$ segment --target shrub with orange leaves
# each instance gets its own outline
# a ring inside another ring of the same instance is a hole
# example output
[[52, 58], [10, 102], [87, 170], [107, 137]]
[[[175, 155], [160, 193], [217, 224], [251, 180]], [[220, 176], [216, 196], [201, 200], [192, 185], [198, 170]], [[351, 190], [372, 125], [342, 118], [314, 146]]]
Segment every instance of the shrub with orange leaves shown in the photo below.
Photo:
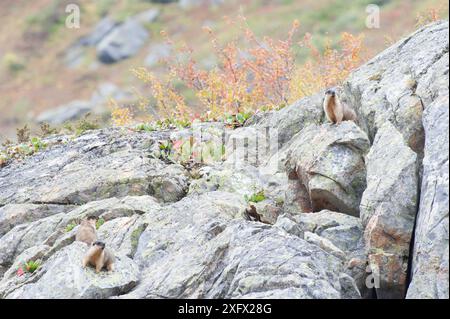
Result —
[[133, 117], [130, 109], [126, 107], [120, 107], [114, 99], [110, 99], [109, 103], [111, 108], [111, 116], [113, 125], [118, 126], [122, 126], [130, 124], [132, 121]]
[[[294, 38], [299, 28], [299, 21], [294, 21], [284, 40], [276, 40], [268, 37], [258, 38], [249, 27], [244, 16], [235, 21], [227, 20], [230, 26], [238, 29], [240, 38], [220, 45], [215, 32], [207, 27], [203, 29], [209, 34], [214, 54], [217, 59], [217, 65], [210, 70], [202, 69], [193, 57], [193, 50], [186, 45], [174, 51], [173, 55], [164, 61], [168, 71], [165, 78], [155, 75], [144, 68], [133, 69], [133, 73], [150, 87], [151, 94], [156, 102], [157, 107], [166, 119], [173, 118], [184, 121], [191, 121], [195, 118], [205, 121], [225, 120], [229, 124], [236, 126], [244, 124], [239, 119], [245, 118], [259, 110], [270, 110], [282, 107], [304, 96], [312, 94], [323, 88], [340, 83], [350, 71], [361, 63], [362, 36], [353, 36], [347, 33], [343, 34], [339, 49], [333, 49], [330, 42], [323, 53], [311, 44], [311, 36], [307, 35], [301, 44], [311, 52], [312, 59], [303, 65], [296, 68], [293, 47], [295, 43]], [[192, 108], [188, 107], [181, 93], [177, 90], [179, 82], [194, 93], [198, 103], [204, 111], [202, 116], [193, 115]], [[173, 42], [167, 34], [162, 32], [168, 44], [174, 46]], [[240, 48], [237, 43], [244, 43]]]
[[426, 10], [417, 14], [416, 21], [416, 27], [421, 27], [430, 23], [435, 22], [441, 19], [441, 11], [443, 11], [443, 7], [438, 7], [440, 8], [429, 8]]
[[312, 42], [312, 35], [306, 34], [303, 40], [300, 44], [310, 50], [311, 55], [311, 59], [304, 64], [298, 67], [294, 72], [291, 83], [291, 97], [290, 102], [293, 102], [305, 96], [308, 96], [322, 89], [333, 86], [339, 85], [348, 77], [349, 73], [357, 67], [364, 61], [363, 46], [364, 35], [355, 36], [348, 33], [343, 33], [336, 49], [332, 47], [332, 43], [328, 40], [325, 47], [324, 51], [320, 52]]

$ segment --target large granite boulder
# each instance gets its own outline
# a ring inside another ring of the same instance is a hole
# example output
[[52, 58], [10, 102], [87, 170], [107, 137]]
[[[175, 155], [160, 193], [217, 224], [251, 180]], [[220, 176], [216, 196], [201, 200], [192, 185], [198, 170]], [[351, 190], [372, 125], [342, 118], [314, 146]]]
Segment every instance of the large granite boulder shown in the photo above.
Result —
[[369, 148], [369, 141], [365, 133], [354, 123], [350, 121], [345, 121], [338, 125], [326, 124], [321, 126], [310, 125], [298, 133], [289, 147], [289, 152], [287, 156], [286, 172], [290, 180], [298, 186], [289, 189], [295, 193], [293, 197], [287, 194], [287, 198], [301, 199], [300, 207], [301, 211], [319, 211], [323, 209], [328, 209], [359, 217], [359, 205], [362, 193], [366, 185], [366, 173], [364, 157]]
[[[412, 255], [411, 275], [412, 279], [407, 292], [407, 298], [432, 298], [449, 299], [449, 293], [449, 106], [448, 87], [447, 94], [439, 97], [425, 109], [423, 120], [426, 138], [425, 149], [425, 155], [423, 163], [423, 174], [420, 205], [416, 222], [414, 245]], [[448, 59], [447, 61], [447, 86], [448, 84]]]
[[377, 298], [403, 298], [406, 291], [406, 278], [411, 236], [412, 236], [418, 200], [418, 174], [417, 155], [406, 144], [401, 133], [388, 121], [378, 129], [373, 146], [367, 156], [367, 187], [363, 194], [360, 207], [361, 219], [365, 229], [365, 237], [370, 267], [374, 276], [379, 276], [379, 285], [376, 290]]

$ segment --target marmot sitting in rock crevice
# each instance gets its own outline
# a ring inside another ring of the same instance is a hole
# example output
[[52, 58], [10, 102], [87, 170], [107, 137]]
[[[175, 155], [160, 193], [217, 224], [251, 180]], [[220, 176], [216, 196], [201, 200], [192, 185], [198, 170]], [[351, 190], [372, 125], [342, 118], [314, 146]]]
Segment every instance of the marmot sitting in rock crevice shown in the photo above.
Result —
[[76, 241], [80, 241], [90, 245], [97, 240], [96, 227], [97, 217], [93, 216], [89, 216], [81, 221], [80, 225], [77, 231], [75, 239]]
[[333, 123], [338, 124], [343, 121], [347, 121], [348, 120], [356, 122], [357, 118], [356, 114], [352, 108], [346, 104], [341, 101], [335, 89], [328, 89], [325, 94], [323, 106], [327, 119]]

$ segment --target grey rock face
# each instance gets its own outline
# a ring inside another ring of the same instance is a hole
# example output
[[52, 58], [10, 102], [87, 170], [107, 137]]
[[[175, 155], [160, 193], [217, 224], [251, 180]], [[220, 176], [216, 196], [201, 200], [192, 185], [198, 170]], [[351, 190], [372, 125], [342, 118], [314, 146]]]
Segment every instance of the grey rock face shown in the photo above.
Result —
[[[403, 136], [408, 146], [416, 152], [421, 153], [423, 149], [424, 139], [424, 132], [421, 124], [422, 120], [423, 104], [427, 102], [441, 90], [448, 90], [448, 83], [441, 77], [430, 78], [430, 71], [437, 70], [438, 65], [447, 64], [448, 70], [448, 38], [449, 28], [448, 21], [442, 21], [424, 27], [387, 49], [351, 74], [344, 86], [346, 96], [350, 105], [356, 110], [361, 120], [360, 124], [368, 134], [372, 141], [377, 131], [386, 121], [391, 121]], [[446, 72], [441, 67], [439, 72]]]
[[178, 165], [168, 165], [157, 159], [149, 158], [149, 149], [159, 138], [159, 133], [152, 134], [142, 133], [130, 134], [119, 129], [94, 132], [79, 137], [65, 145], [63, 142], [28, 159], [22, 164], [8, 166], [0, 171], [0, 205], [10, 203], [84, 204], [90, 201], [113, 197], [121, 197], [129, 195], [143, 195], [154, 194], [163, 200], [173, 200], [178, 199], [184, 195], [188, 188], [188, 177], [184, 175], [183, 169]]
[[423, 177], [422, 181], [420, 206], [416, 222], [415, 237], [412, 260], [412, 280], [408, 289], [407, 298], [438, 298], [445, 299], [449, 298], [449, 133], [449, 99], [447, 90], [447, 95], [442, 95], [429, 105], [425, 111], [423, 120], [426, 138], [425, 153], [423, 164]]
[[75, 206], [68, 205], [24, 204], [8, 204], [0, 208], [0, 237], [5, 234], [13, 228], [18, 225], [35, 221], [49, 216], [54, 215], [72, 210]]
[[[140, 284], [123, 298], [340, 298], [343, 291], [338, 277], [345, 267], [340, 259], [307, 242], [280, 229], [259, 223], [244, 221], [239, 217], [246, 203], [230, 215], [230, 209], [235, 201], [226, 198], [234, 195], [220, 191], [193, 197], [187, 197], [155, 214], [146, 214], [148, 225], [140, 238], [135, 258], [144, 275]], [[217, 198], [223, 198], [223, 205], [217, 205]], [[214, 201], [206, 200], [212, 196], [216, 197]]]
[[320, 212], [307, 214], [307, 213], [293, 215], [287, 214], [280, 216], [276, 222], [275, 227], [279, 227], [291, 234], [307, 240], [319, 246], [342, 259], [346, 263], [345, 273], [351, 277], [358, 289], [358, 293], [359, 297], [370, 298], [372, 293], [365, 283], [368, 276], [366, 264], [367, 256], [364, 245], [363, 238], [363, 228], [359, 218], [340, 213], [326, 210]]
[[320, 124], [323, 115], [322, 102], [323, 94], [316, 94], [316, 95], [302, 99], [288, 106], [277, 112], [273, 112], [265, 113], [250, 120], [247, 125], [251, 126], [255, 125], [262, 128], [269, 128], [269, 129], [277, 132], [279, 144], [280, 148], [291, 139], [296, 134], [309, 125], [314, 124]]
[[365, 180], [365, 166], [363, 157], [369, 149], [369, 142], [365, 133], [352, 122], [346, 121], [338, 125], [327, 124], [320, 126], [313, 125], [309, 126], [298, 133], [289, 147], [287, 158], [286, 170], [290, 180], [299, 186], [292, 189], [297, 195], [287, 197], [301, 198], [306, 202], [299, 205], [303, 211], [319, 211], [323, 209], [328, 209], [352, 215], [359, 216], [359, 202], [366, 185]]
[[418, 177], [417, 156], [405, 143], [402, 136], [393, 125], [387, 121], [378, 131], [373, 145], [367, 157], [367, 188], [364, 192], [361, 202], [361, 219], [365, 229], [365, 237], [369, 258], [369, 264], [374, 274], [380, 275], [380, 287], [376, 289], [378, 298], [403, 298], [405, 293], [407, 264], [418, 199]]
[[149, 36], [147, 31], [139, 22], [134, 19], [128, 19], [128, 20], [114, 28], [97, 46], [97, 56], [100, 61], [106, 64], [111, 64], [135, 55], [143, 46], [147, 40]]

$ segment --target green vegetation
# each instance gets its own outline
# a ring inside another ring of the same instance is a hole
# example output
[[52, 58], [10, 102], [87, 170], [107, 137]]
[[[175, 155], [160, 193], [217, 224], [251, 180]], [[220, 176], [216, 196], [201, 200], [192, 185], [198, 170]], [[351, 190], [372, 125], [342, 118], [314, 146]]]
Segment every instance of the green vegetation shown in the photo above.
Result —
[[135, 130], [138, 131], [152, 132], [157, 130], [157, 127], [152, 123], [143, 123], [136, 125]]
[[65, 229], [65, 232], [69, 232], [74, 229], [77, 225], [76, 223], [72, 222], [68, 224]]
[[64, 26], [66, 15], [64, 14], [66, 5], [65, 1], [57, 0], [53, 0], [50, 5], [46, 6], [35, 14], [31, 15], [26, 18], [26, 23], [29, 31], [32, 31], [42, 35], [46, 38], [54, 34], [58, 31]]
[[142, 233], [143, 233], [147, 226], [146, 224], [142, 224], [132, 232], [131, 237], [131, 242], [132, 250], [134, 251], [136, 250], [138, 245], [139, 239]]
[[51, 127], [48, 123], [42, 123], [40, 126], [41, 132], [41, 136], [44, 137], [54, 134], [56, 134], [60, 131], [56, 128]]
[[11, 159], [21, 160], [28, 156], [30, 156], [46, 148], [47, 144], [38, 137], [30, 137], [30, 131], [27, 125], [22, 128], [17, 128], [17, 138], [18, 144], [15, 144], [8, 140], [3, 143], [0, 152], [0, 167], [5, 166]]
[[25, 69], [25, 65], [23, 61], [18, 56], [13, 53], [7, 53], [3, 56], [2, 61], [2, 65], [12, 74], [16, 74], [21, 71]]
[[173, 152], [173, 143], [171, 140], [168, 140], [164, 141], [160, 141], [159, 144], [159, 151], [155, 154], [154, 155], [155, 157], [168, 162], [172, 162]]
[[264, 192], [264, 190], [262, 190], [258, 192], [253, 194], [250, 196], [245, 195], [245, 200], [248, 202], [257, 203], [262, 201], [266, 199]]
[[96, 225], [96, 229], [98, 229], [105, 223], [105, 219], [101, 217], [97, 220]]
[[91, 119], [91, 113], [86, 113], [83, 118], [78, 121], [74, 123], [67, 122], [63, 124], [63, 128], [68, 131], [75, 134], [77, 136], [79, 136], [85, 133], [86, 131], [98, 129], [100, 128], [100, 124], [98, 123], [98, 119]]
[[32, 273], [36, 271], [40, 266], [40, 262], [38, 261], [32, 261], [32, 260], [25, 263], [24, 267], [27, 272]]

